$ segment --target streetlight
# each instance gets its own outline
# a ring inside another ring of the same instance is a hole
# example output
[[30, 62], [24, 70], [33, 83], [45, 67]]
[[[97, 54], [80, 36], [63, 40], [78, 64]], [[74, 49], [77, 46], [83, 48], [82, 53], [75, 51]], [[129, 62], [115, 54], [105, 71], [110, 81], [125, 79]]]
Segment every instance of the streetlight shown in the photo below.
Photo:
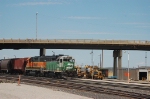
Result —
[[10, 58], [6, 55], [2, 55], [4, 56], [4, 59], [8, 59]]
[[100, 57], [100, 66], [99, 64], [100, 70], [102, 68], [101, 65], [101, 54], [99, 55]]
[[145, 66], [147, 66], [147, 52], [145, 52]]
[[53, 55], [55, 55], [55, 52], [51, 51], [53, 52]]
[[36, 12], [36, 41], [37, 39], [37, 16], [38, 12]]
[[16, 55], [14, 55], [15, 57], [16, 59]]
[[[129, 82], [129, 52], [127, 50], [128, 56], [128, 84]], [[127, 51], [123, 52], [126, 53], [126, 52]]]
[[91, 59], [92, 58], [91, 60], [92, 64], [92, 80], [93, 78], [93, 62], [94, 64], [93, 60], [93, 49], [91, 53], [90, 54], [92, 55]]

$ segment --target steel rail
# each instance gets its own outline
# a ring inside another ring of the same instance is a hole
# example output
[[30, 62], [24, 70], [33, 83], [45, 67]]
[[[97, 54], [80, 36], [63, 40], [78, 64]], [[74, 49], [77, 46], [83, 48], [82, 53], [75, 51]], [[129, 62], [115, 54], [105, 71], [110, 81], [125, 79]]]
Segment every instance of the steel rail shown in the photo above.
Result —
[[[74, 82], [70, 80], [69, 81], [67, 80], [58, 80], [58, 79], [56, 80], [52, 79], [54, 80], [50, 79], [52, 80], [45, 78], [39, 78], [41, 77], [34, 79], [33, 78], [35, 77], [25, 77], [22, 79], [22, 83], [23, 82], [31, 84], [38, 84], [46, 86], [53, 86], [67, 88], [71, 89], [75, 89], [84, 91], [88, 91], [96, 93], [101, 93], [106, 94], [117, 95], [126, 97], [135, 98], [149, 98], [150, 96], [150, 95], [138, 93], [126, 91], [116, 89], [112, 89], [108, 87], [106, 88], [104, 88], [104, 87], [92, 84], [88, 84], [81, 82]], [[1, 80], [2, 78], [3, 77], [4, 79], [11, 80], [13, 80], [16, 79], [14, 80], [18, 79], [14, 77], [16, 76], [10, 77], [11, 76], [6, 76], [6, 77], [5, 79], [4, 77], [4, 76], [0, 76]]]

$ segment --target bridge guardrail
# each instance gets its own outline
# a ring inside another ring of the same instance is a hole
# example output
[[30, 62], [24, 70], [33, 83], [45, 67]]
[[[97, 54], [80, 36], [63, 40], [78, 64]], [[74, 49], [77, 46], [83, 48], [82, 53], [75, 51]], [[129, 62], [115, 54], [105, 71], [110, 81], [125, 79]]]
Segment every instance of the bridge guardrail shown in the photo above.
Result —
[[96, 39], [98, 40], [94, 39], [0, 39], [0, 43], [62, 43], [77, 44], [130, 44], [128, 45], [133, 44], [134, 44], [138, 45], [136, 44], [143, 45], [150, 45], [150, 41], [144, 40], [146, 41], [142, 40], [100, 40]]

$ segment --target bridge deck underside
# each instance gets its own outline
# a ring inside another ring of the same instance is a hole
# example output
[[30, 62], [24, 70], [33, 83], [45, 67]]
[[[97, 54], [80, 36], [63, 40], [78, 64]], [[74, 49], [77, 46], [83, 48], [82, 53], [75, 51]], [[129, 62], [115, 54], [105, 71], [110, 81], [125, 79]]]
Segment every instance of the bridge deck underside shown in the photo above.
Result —
[[67, 44], [63, 43], [63, 44], [44, 43], [38, 44], [40, 43], [6, 43], [2, 44], [1, 42], [0, 47], [0, 49], [38, 49], [42, 48], [51, 49], [98, 49], [113, 50], [150, 50], [150, 45], [138, 45], [122, 44], [69, 44], [65, 43]]

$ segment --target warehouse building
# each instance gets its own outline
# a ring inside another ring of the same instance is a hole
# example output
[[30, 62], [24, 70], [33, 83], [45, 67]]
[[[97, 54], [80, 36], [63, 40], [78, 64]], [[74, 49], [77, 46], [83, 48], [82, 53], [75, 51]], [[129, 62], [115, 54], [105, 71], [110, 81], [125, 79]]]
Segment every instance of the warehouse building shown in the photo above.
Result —
[[[150, 67], [146, 66], [142, 66], [138, 68], [129, 68], [129, 79], [132, 80], [141, 80], [150, 81]], [[118, 74], [117, 79], [122, 80], [127, 80], [128, 78], [128, 68], [124, 68], [119, 70], [118, 68]]]
[[115, 78], [117, 78], [113, 76], [113, 68], [112, 67], [109, 67], [101, 69], [102, 70], [102, 74], [105, 76], [103, 77], [107, 79], [108, 78], [113, 78], [111, 79]]

